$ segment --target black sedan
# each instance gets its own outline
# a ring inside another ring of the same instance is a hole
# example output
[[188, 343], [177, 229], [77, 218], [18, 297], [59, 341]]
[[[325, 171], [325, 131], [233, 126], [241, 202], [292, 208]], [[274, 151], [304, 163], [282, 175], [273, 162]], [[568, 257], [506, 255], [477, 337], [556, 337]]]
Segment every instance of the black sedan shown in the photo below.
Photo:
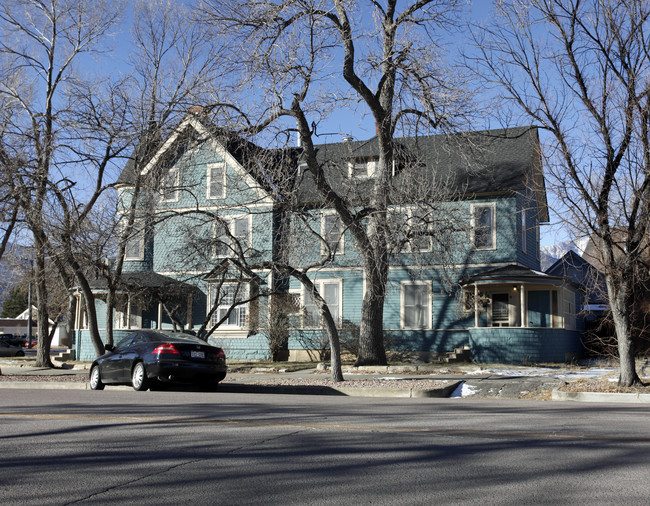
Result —
[[136, 391], [147, 390], [152, 384], [169, 382], [190, 383], [198, 383], [202, 386], [216, 388], [217, 384], [225, 378], [227, 369], [225, 353], [221, 348], [213, 346], [198, 338], [189, 334], [161, 331], [143, 330], [130, 335], [119, 342], [116, 346], [105, 345], [106, 353], [95, 360], [91, 366], [89, 380], [91, 389], [100, 390], [107, 384], [131, 384]]
[[10, 357], [14, 356], [17, 357], [21, 357], [25, 356], [25, 353], [20, 347], [14, 346], [0, 340], [0, 357]]

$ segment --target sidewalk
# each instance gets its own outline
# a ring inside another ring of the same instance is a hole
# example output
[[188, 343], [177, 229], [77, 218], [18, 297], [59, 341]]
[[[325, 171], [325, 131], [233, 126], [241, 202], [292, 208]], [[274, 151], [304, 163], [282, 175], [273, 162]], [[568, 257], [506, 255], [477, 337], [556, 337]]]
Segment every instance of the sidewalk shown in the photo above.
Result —
[[[470, 397], [476, 399], [487, 399], [491, 398], [599, 402], [650, 403], [650, 394], [597, 393], [593, 392], [565, 392], [557, 390], [567, 381], [548, 375], [533, 375], [540, 370], [547, 371], [543, 368], [504, 367], [496, 375], [493, 369], [487, 369], [481, 375], [481, 367], [473, 365], [453, 367], [454, 371], [448, 371], [445, 367], [423, 364], [408, 366], [363, 367], [359, 368], [343, 367], [345, 382], [333, 384], [329, 373], [318, 368], [289, 372], [267, 368], [241, 368], [230, 371], [219, 387], [219, 392], [275, 394], [341, 395], [347, 396], [428, 398]], [[77, 389], [88, 389], [88, 364], [61, 364], [64, 368], [55, 369], [39, 368], [10, 359], [0, 359], [0, 388]], [[131, 386], [110, 386], [107, 388], [131, 390]]]

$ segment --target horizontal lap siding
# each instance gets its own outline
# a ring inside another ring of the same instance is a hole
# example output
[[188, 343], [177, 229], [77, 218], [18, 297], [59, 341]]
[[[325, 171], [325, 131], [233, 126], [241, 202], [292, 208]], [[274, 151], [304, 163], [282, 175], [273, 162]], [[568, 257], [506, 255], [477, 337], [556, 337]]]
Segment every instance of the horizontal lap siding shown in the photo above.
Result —
[[579, 332], [560, 329], [528, 329], [484, 328], [484, 329], [470, 329], [470, 343], [473, 357], [477, 362], [520, 363], [563, 362], [575, 354], [581, 353], [583, 349]]
[[256, 334], [243, 338], [228, 338], [212, 337], [208, 338], [208, 343], [223, 348], [226, 355], [227, 360], [251, 361], [262, 360], [269, 360], [269, 345], [266, 336], [262, 334]]

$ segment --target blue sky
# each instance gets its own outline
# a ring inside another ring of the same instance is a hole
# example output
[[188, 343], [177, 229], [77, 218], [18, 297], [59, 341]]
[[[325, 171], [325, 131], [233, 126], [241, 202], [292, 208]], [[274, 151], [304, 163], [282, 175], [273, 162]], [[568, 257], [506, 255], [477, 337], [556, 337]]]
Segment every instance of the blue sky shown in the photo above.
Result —
[[[370, 114], [364, 113], [361, 107], [359, 111], [353, 112], [344, 109], [336, 112], [327, 119], [319, 123], [317, 131], [320, 135], [316, 142], [335, 142], [340, 140], [343, 135], [351, 135], [357, 139], [366, 139], [375, 135], [374, 120]], [[116, 33], [112, 43], [114, 50], [104, 57], [100, 71], [104, 72], [107, 66], [115, 72], [128, 72], [127, 60], [130, 48], [130, 24], [133, 17], [129, 1], [125, 15], [124, 22]], [[493, 0], [473, 0], [465, 7], [469, 19], [478, 22], [485, 22], [489, 21]], [[566, 238], [563, 233], [544, 227], [542, 234], [542, 244], [546, 245], [555, 243]], [[462, 43], [462, 37], [458, 37], [457, 41], [450, 46], [451, 51], [459, 50]], [[475, 126], [482, 129], [485, 124]], [[327, 133], [333, 135], [321, 135]]]

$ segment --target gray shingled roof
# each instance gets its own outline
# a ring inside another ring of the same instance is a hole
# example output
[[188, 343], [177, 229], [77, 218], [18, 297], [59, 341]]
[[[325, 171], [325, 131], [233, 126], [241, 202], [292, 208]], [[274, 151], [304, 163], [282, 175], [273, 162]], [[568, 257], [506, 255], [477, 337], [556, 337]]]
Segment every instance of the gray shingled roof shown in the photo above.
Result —
[[471, 277], [463, 284], [471, 284], [477, 282], [528, 280], [541, 280], [559, 282], [563, 281], [562, 277], [549, 274], [518, 265], [513, 264], [494, 269], [483, 271]]
[[[461, 195], [466, 196], [499, 193], [513, 193], [536, 187], [541, 221], [548, 221], [548, 212], [541, 166], [538, 135], [536, 127], [517, 127], [517, 128], [453, 134], [402, 138], [395, 139], [396, 176], [391, 180], [393, 203], [405, 202], [415, 189], [419, 192], [419, 198], [439, 199], [443, 196]], [[378, 138], [365, 141], [351, 141], [316, 145], [318, 161], [323, 165], [328, 181], [335, 191], [352, 202], [365, 203], [372, 192], [373, 179], [353, 179], [348, 177], [347, 162], [351, 160], [378, 157]], [[297, 163], [298, 149], [267, 150], [235, 136], [224, 130], [209, 124], [201, 116], [195, 116], [213, 137], [222, 144], [266, 191], [272, 194], [275, 189], [273, 175], [265, 171], [277, 169], [282, 165]], [[310, 172], [300, 174], [297, 194], [299, 203], [318, 205], [323, 201]], [[135, 165], [131, 158], [125, 167], [117, 183], [132, 184], [135, 180]], [[180, 148], [172, 146], [166, 154], [164, 163], [172, 162], [175, 156], [179, 156]]]
[[[189, 284], [164, 275], [148, 271], [146, 272], [123, 272], [120, 282], [120, 288], [128, 290], [157, 289], [164, 289], [166, 293], [173, 293], [177, 294], [186, 293], [192, 293], [196, 288]], [[89, 282], [93, 291], [107, 290], [107, 283], [105, 279], [100, 278]]]
[[[395, 139], [396, 163], [397, 173], [392, 182], [396, 191], [401, 187], [416, 185], [420, 191], [424, 188], [429, 188], [432, 194], [442, 191], [448, 194], [468, 195], [522, 191], [532, 184], [535, 169], [539, 169], [539, 145], [536, 127], [519, 127], [514, 129], [403, 138]], [[353, 192], [361, 202], [368, 195], [372, 186], [372, 180], [351, 180], [348, 176], [346, 166], [348, 160], [378, 157], [378, 141], [376, 137], [366, 141], [353, 141], [320, 145], [316, 146], [319, 162], [324, 163], [328, 180], [337, 192], [349, 194]], [[306, 173], [300, 186], [300, 198], [302, 202], [318, 201], [319, 195], [311, 175]]]

